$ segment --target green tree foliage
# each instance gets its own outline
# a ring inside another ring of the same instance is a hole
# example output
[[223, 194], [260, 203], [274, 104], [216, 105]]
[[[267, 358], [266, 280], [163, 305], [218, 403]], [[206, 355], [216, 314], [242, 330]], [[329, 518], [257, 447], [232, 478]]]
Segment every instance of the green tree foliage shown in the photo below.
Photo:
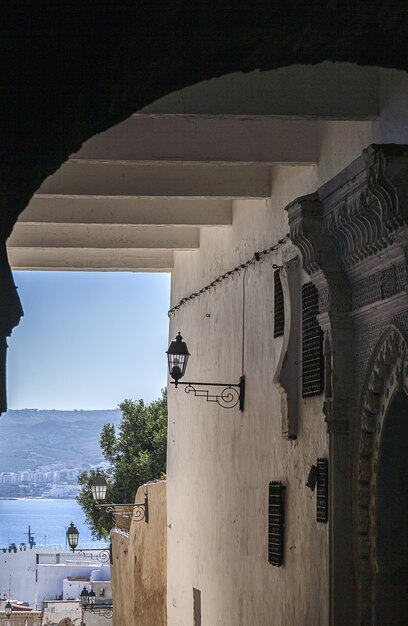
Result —
[[[108, 483], [107, 502], [122, 503], [133, 503], [137, 489], [146, 482], [161, 478], [166, 470], [167, 426], [167, 392], [163, 389], [161, 398], [148, 404], [141, 400], [126, 400], [119, 405], [122, 412], [122, 418], [118, 428], [111, 424], [105, 424], [101, 432], [100, 443], [104, 458], [108, 461], [110, 468], [107, 474]], [[94, 536], [98, 538], [106, 537], [112, 526], [111, 517], [103, 509], [99, 510], [94, 506], [89, 481], [97, 474], [95, 470], [81, 472], [78, 479], [81, 489], [77, 499], [85, 514]]]

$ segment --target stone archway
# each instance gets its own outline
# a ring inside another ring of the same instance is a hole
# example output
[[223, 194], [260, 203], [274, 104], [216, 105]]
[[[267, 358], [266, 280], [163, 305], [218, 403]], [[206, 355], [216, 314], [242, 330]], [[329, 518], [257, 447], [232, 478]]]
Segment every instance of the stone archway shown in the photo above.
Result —
[[[362, 404], [357, 471], [357, 530], [359, 614], [358, 624], [362, 626], [380, 626], [375, 615], [381, 608], [375, 603], [379, 596], [379, 573], [389, 561], [384, 556], [387, 535], [389, 528], [383, 521], [386, 510], [386, 501], [391, 502], [385, 493], [388, 483], [392, 491], [393, 469], [389, 462], [389, 454], [392, 438], [392, 423], [400, 424], [401, 407], [408, 406], [406, 398], [408, 389], [407, 341], [401, 331], [393, 325], [384, 332], [375, 349], [368, 368], [362, 398]], [[382, 606], [389, 601], [390, 595], [384, 592], [384, 584], [380, 593], [383, 597]], [[391, 626], [394, 622], [386, 621]], [[398, 502], [395, 509], [399, 509]]]
[[408, 439], [408, 393], [396, 390], [390, 403], [381, 433], [376, 486], [375, 527], [376, 569], [374, 579], [374, 621], [376, 625], [406, 626], [408, 603], [407, 597], [408, 583], [408, 484], [406, 478], [408, 474], [408, 457], [406, 447]]

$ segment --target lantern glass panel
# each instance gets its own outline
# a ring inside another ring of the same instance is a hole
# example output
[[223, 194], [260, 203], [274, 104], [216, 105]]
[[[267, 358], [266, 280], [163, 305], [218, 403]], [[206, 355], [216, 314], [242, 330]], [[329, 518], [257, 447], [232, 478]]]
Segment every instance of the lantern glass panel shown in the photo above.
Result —
[[72, 550], [75, 550], [78, 544], [79, 540], [79, 531], [75, 526], [72, 521], [66, 533], [67, 537], [67, 540], [69, 545]]
[[88, 605], [89, 597], [89, 593], [85, 586], [81, 592], [80, 597], [82, 606], [85, 607]]
[[185, 375], [188, 359], [190, 355], [188, 351], [187, 345], [184, 341], [180, 333], [177, 334], [176, 340], [172, 341], [167, 352], [168, 360], [169, 374], [176, 382], [182, 378]]
[[98, 502], [103, 501], [106, 499], [107, 486], [107, 482], [104, 476], [99, 474], [91, 481], [91, 490], [93, 499]]

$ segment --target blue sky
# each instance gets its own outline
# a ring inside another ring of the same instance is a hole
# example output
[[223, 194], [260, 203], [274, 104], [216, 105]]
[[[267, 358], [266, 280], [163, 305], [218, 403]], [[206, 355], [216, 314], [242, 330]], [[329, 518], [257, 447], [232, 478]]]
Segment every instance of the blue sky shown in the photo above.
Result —
[[24, 309], [25, 315], [9, 340], [8, 361], [8, 408], [83, 409], [115, 408], [124, 398], [155, 400], [166, 383], [166, 350], [168, 346], [168, 317], [170, 282], [170, 274], [52, 272], [15, 272], [14, 277]]

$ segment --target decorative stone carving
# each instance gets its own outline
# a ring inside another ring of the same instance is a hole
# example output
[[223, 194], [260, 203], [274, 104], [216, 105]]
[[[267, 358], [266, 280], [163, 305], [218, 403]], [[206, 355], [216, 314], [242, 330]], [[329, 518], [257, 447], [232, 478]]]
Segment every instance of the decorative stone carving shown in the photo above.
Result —
[[[303, 267], [309, 274], [319, 293], [319, 322], [322, 329], [326, 334], [326, 362], [325, 366], [326, 376], [326, 392], [328, 383], [327, 377], [328, 359], [330, 360], [330, 369], [334, 372], [342, 372], [342, 376], [330, 376], [330, 397], [327, 397], [323, 408], [329, 432], [347, 433], [347, 423], [350, 414], [351, 406], [349, 389], [350, 367], [347, 362], [351, 352], [344, 347], [350, 339], [351, 325], [345, 314], [351, 309], [351, 291], [346, 276], [336, 260], [336, 255], [333, 243], [325, 231], [323, 217], [323, 206], [317, 194], [310, 194], [295, 201], [288, 206], [290, 236], [293, 242], [302, 252]], [[337, 323], [332, 326], [335, 318]]]
[[359, 569], [359, 605], [360, 623], [366, 626], [373, 625], [374, 577], [376, 567], [375, 529], [376, 507], [375, 488], [379, 449], [382, 427], [394, 395], [398, 391], [403, 391], [408, 394], [407, 340], [402, 331], [394, 326], [389, 326], [378, 342], [368, 366], [360, 404], [361, 417], [360, 424], [357, 470], [358, 482], [357, 505], [357, 554]]
[[[357, 623], [366, 626], [372, 625], [373, 574], [375, 566], [375, 540], [374, 535], [375, 503], [374, 486], [382, 421], [396, 390], [408, 392], [408, 368], [402, 364], [408, 358], [404, 330], [408, 330], [408, 151], [405, 146], [370, 146], [362, 155], [315, 193], [296, 200], [288, 206], [290, 237], [301, 253], [304, 268], [319, 291], [319, 323], [325, 334], [325, 397], [322, 407], [330, 437], [330, 472], [333, 492], [336, 496], [331, 513], [331, 546], [332, 604], [346, 601], [344, 595], [339, 599], [336, 590], [352, 568], [352, 563], [345, 557], [354, 528], [359, 595]], [[357, 431], [352, 426], [359, 420], [357, 440], [351, 444], [353, 449], [358, 448], [358, 460], [352, 482], [349, 436]], [[350, 505], [354, 497], [350, 489], [353, 482], [358, 503], [352, 520]], [[338, 553], [339, 545], [344, 546], [343, 556]], [[357, 411], [358, 397], [362, 400]]]
[[355, 310], [368, 305], [391, 297], [406, 290], [408, 286], [408, 275], [407, 262], [405, 259], [397, 265], [394, 264], [390, 267], [384, 270], [379, 270], [360, 280], [355, 281], [352, 286], [352, 309]]
[[338, 261], [343, 269], [350, 269], [362, 261], [389, 246], [396, 240], [398, 232], [404, 223], [405, 218], [400, 208], [400, 204], [396, 187], [388, 175], [388, 170], [393, 170], [393, 159], [403, 158], [403, 146], [371, 146], [363, 151], [362, 157], [350, 165], [346, 170], [347, 181], [333, 189], [336, 179], [318, 191], [324, 205], [325, 230], [334, 240]]
[[[333, 420], [338, 419], [342, 422], [347, 419], [343, 412], [352, 410], [353, 402], [350, 397], [356, 388], [352, 373], [354, 363], [359, 367], [360, 357], [357, 350], [352, 355], [353, 337], [353, 323], [349, 314], [375, 303], [389, 300], [408, 291], [408, 191], [407, 178], [408, 160], [405, 146], [386, 145], [368, 147], [361, 156], [315, 193], [297, 199], [287, 207], [291, 240], [300, 250], [304, 268], [319, 291], [319, 322], [323, 330], [329, 333], [333, 374], [333, 397], [325, 401], [324, 410], [329, 427], [344, 433], [345, 425], [333, 426]], [[367, 318], [376, 318], [372, 310], [367, 312]], [[386, 247], [387, 255], [377, 256]]]

